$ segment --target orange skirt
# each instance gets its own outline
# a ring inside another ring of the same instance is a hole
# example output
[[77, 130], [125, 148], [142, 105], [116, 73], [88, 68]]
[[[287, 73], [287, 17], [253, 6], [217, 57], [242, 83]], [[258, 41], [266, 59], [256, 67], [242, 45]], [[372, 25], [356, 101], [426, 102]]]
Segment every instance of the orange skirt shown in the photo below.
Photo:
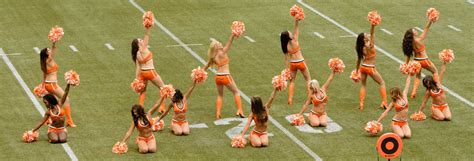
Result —
[[311, 116], [311, 115], [315, 116], [319, 118], [323, 115], [326, 115], [326, 112], [318, 113], [311, 110], [312, 111], [308, 114]]
[[67, 129], [64, 127], [60, 127], [60, 128], [49, 126], [47, 131], [48, 135], [50, 133], [54, 133], [58, 134], [64, 132], [68, 133], [67, 132]]
[[434, 109], [439, 109], [442, 113], [447, 107], [448, 109], [448, 105], [447, 104], [441, 105], [434, 105], [434, 103], [431, 107], [432, 112]]
[[228, 85], [232, 83], [233, 81], [233, 80], [230, 74], [224, 74], [222, 75], [216, 75], [215, 78], [216, 85]]
[[45, 89], [50, 93], [54, 93], [55, 90], [59, 88], [60, 88], [58, 84], [56, 83], [58, 82], [44, 82]]
[[140, 70], [139, 75], [139, 79], [142, 80], [151, 80], [155, 79], [158, 75], [154, 69], [150, 69], [152, 70]]
[[416, 58], [414, 59], [420, 63], [422, 68], [427, 68], [433, 64], [428, 58], [425, 58], [419, 59]]
[[399, 126], [401, 128], [406, 125], [408, 125], [408, 122], [406, 121], [400, 121], [392, 120], [392, 125], [397, 126]]
[[137, 145], [139, 141], [143, 141], [147, 144], [152, 140], [156, 139], [155, 138], [153, 134], [152, 135], [148, 137], [144, 137], [138, 136], [135, 141], [135, 142]]
[[359, 67], [360, 71], [360, 72], [368, 75], [373, 75], [376, 71], [375, 66], [365, 66], [363, 65]]
[[298, 70], [303, 71], [304, 71], [308, 68], [307, 67], [303, 59], [302, 61], [298, 62], [290, 62], [290, 71], [294, 72]]

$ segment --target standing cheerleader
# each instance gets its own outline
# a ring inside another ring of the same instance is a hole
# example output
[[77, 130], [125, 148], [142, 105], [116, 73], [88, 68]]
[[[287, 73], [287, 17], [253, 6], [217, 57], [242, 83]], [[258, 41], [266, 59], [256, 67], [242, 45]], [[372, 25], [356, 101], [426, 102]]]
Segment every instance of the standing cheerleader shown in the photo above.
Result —
[[[431, 25], [438, 19], [439, 12], [434, 9], [433, 10], [429, 9], [427, 14], [428, 14], [429, 19], [423, 30], [422, 34], [418, 36], [418, 31], [413, 28], [407, 30], [404, 36], [403, 43], [402, 43], [404, 55], [406, 56], [406, 63], [408, 63], [414, 54], [414, 60], [419, 62], [423, 68], [429, 70], [433, 75], [436, 82], [438, 78], [438, 73], [437, 69], [433, 63], [429, 59], [425, 47], [424, 41]], [[413, 89], [411, 93], [410, 98], [415, 98], [417, 89], [420, 83], [421, 75], [420, 71], [416, 76]]]
[[369, 12], [369, 19], [371, 23], [370, 35], [365, 33], [360, 33], [357, 38], [356, 45], [355, 50], [356, 48], [358, 59], [357, 58], [356, 72], [359, 73], [360, 71], [362, 87], [361, 85], [359, 100], [360, 100], [359, 107], [360, 111], [364, 109], [364, 104], [366, 93], [366, 84], [367, 76], [369, 76], [380, 85], [379, 91], [382, 98], [382, 102], [380, 106], [382, 108], [386, 108], [387, 104], [386, 91], [385, 83], [382, 77], [375, 67], [376, 54], [375, 43], [375, 36], [374, 32], [375, 26], [379, 24], [381, 20], [380, 16], [374, 11]]
[[59, 103], [57, 99], [55, 96], [51, 94], [47, 94], [43, 96], [43, 102], [47, 108], [47, 110], [42, 121], [37, 124], [31, 131], [34, 133], [44, 124], [49, 120], [47, 119], [51, 119], [51, 123], [48, 128], [48, 138], [50, 143], [66, 143], [67, 141], [67, 130], [65, 126], [65, 118], [64, 116], [66, 111], [66, 107], [68, 107], [64, 104], [67, 102], [67, 97], [69, 92], [70, 86], [70, 84], [68, 84], [64, 93], [60, 98], [61, 98]]
[[[40, 53], [40, 61], [41, 69], [43, 73], [43, 85], [45, 89], [46, 89], [48, 93], [52, 94], [61, 99], [64, 94], [63, 89], [58, 85], [57, 76], [58, 66], [54, 59], [56, 52], [56, 44], [60, 39], [64, 33], [62, 28], [55, 26], [57, 27], [53, 27], [48, 37], [52, 42], [52, 48], [44, 48]], [[64, 104], [62, 104], [65, 113], [67, 118], [67, 126], [76, 127], [73, 120], [71, 116], [71, 110], [69, 98], [66, 98]]]
[[450, 121], [452, 117], [449, 106], [448, 106], [445, 93], [443, 89], [442, 83], [445, 71], [446, 71], [446, 62], [443, 62], [440, 73], [438, 82], [431, 76], [426, 76], [423, 80], [423, 84], [426, 88], [425, 97], [424, 95], [423, 101], [419, 110], [419, 111], [423, 111], [426, 105], [426, 103], [429, 99], [431, 96], [432, 100], [431, 111], [432, 115], [431, 115], [433, 119], [440, 121], [447, 120], [445, 121]]
[[294, 32], [292, 33], [289, 31], [285, 31], [280, 34], [281, 46], [283, 52], [285, 56], [285, 65], [286, 69], [290, 71], [291, 73], [290, 83], [288, 93], [288, 104], [292, 106], [292, 100], [294, 93], [294, 86], [295, 86], [294, 82], [296, 78], [297, 71], [299, 70], [303, 75], [307, 85], [308, 85], [311, 78], [310, 74], [301, 51], [298, 39], [299, 33], [299, 22], [304, 19], [304, 15], [303, 11], [301, 7], [294, 5], [290, 10], [291, 15], [295, 17], [295, 21]]
[[390, 103], [388, 107], [381, 115], [378, 120], [378, 122], [381, 122], [384, 117], [389, 113], [392, 108], [395, 108], [396, 112], [396, 113], [392, 119], [392, 123], [391, 125], [393, 132], [400, 136], [402, 138], [410, 138], [411, 136], [411, 131], [407, 121], [408, 121], [409, 116], [408, 115], [408, 103], [407, 94], [409, 89], [411, 76], [409, 75], [408, 75], [406, 80], [405, 87], [402, 94], [402, 92], [400, 92], [400, 88], [396, 87], [390, 89], [390, 93], [392, 102]]
[[237, 109], [236, 116], [243, 118], [245, 117], [242, 110], [242, 106], [240, 94], [236, 84], [232, 78], [229, 68], [229, 63], [228, 52], [231, 46], [234, 39], [238, 35], [232, 34], [229, 39], [226, 45], [224, 46], [219, 42], [214, 40], [212, 41], [208, 50], [208, 59], [209, 59], [207, 64], [204, 68], [204, 71], [211, 67], [217, 66], [217, 72], [215, 77], [216, 87], [217, 85], [218, 94], [216, 104], [216, 119], [221, 119], [221, 111], [223, 100], [223, 91], [225, 86], [233, 93], [235, 102]]
[[[131, 44], [131, 53], [132, 59], [135, 64], [136, 70], [136, 78], [141, 81], [145, 83], [145, 88], [141, 91], [139, 91], [139, 104], [143, 106], [144, 105], [147, 81], [150, 81], [156, 86], [160, 89], [164, 86], [164, 84], [161, 78], [155, 70], [153, 62], [153, 53], [148, 49], [148, 45], [150, 32], [151, 27], [153, 23], [153, 14], [149, 11], [143, 15], [144, 20], [145, 32], [143, 39], [134, 39]], [[160, 112], [164, 111], [165, 105], [161, 103]]]
[[269, 110], [271, 107], [274, 98], [277, 92], [277, 89], [274, 89], [270, 97], [264, 106], [260, 97], [252, 97], [251, 100], [251, 113], [249, 114], [248, 121], [241, 134], [240, 137], [243, 138], [243, 137], [250, 126], [251, 122], [253, 121], [255, 122], [255, 126], [251, 132], [250, 133], [249, 138], [250, 142], [253, 147], [265, 147], [269, 145], [269, 142], [267, 133], [269, 114]]

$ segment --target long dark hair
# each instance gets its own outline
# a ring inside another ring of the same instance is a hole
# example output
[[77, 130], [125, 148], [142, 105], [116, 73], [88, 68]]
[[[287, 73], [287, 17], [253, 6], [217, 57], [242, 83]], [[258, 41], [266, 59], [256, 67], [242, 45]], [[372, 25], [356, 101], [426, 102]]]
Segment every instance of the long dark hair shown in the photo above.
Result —
[[280, 34], [281, 46], [282, 50], [284, 54], [287, 54], [288, 53], [288, 49], [287, 46], [289, 41], [292, 40], [289, 35], [289, 32], [288, 31], [284, 31]]
[[44, 72], [42, 73], [47, 73], [47, 71], [46, 62], [49, 57], [48, 53], [48, 49], [46, 48], [45, 48], [41, 50], [40, 55], [40, 60], [41, 70]]
[[[140, 105], [136, 104], [132, 106], [132, 108], [131, 112], [134, 123], [134, 124], [137, 128], [138, 124], [139, 117], [140, 119], [141, 117], [143, 122], [146, 126], [150, 125], [150, 122], [149, 122], [147, 117], [144, 111], [144, 108]], [[135, 115], [134, 111], [138, 112], [137, 113], [137, 115]]]
[[172, 98], [172, 102], [175, 103], [176, 103], [182, 100], [183, 99], [183, 95], [181, 91], [179, 89], [175, 89], [175, 93]]
[[262, 101], [260, 97], [252, 97], [251, 100], [251, 110], [254, 115], [257, 116], [258, 121], [263, 123], [264, 122], [268, 121], [268, 115], [266, 110], [264, 106], [263, 105]]
[[405, 56], [407, 56], [409, 58], [413, 56], [413, 38], [414, 34], [413, 33], [413, 29], [408, 29], [405, 33], [404, 38], [402, 44], [402, 48]]
[[423, 86], [429, 90], [435, 89], [439, 89], [439, 87], [438, 87], [436, 82], [432, 76], [430, 75], [426, 76], [423, 79]]
[[365, 34], [364, 33], [360, 33], [357, 38], [356, 42], [356, 46], [355, 49], [357, 53], [358, 59], [362, 59], [363, 57], [363, 49], [365, 45], [365, 40], [364, 42], [365, 36]]
[[43, 96], [43, 99], [47, 101], [50, 104], [46, 107], [49, 109], [53, 109], [52, 108], [59, 104], [57, 98], [52, 94], [47, 94]]
[[138, 50], [139, 52], [139, 40], [137, 39], [133, 39], [132, 43], [131, 44], [131, 54], [133, 62], [136, 63], [137, 55]]

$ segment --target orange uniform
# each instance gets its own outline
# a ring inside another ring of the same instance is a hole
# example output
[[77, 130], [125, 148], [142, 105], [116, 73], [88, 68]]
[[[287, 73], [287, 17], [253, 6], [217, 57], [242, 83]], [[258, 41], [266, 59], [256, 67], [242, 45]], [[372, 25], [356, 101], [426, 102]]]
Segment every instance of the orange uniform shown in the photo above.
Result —
[[[173, 109], [176, 115], [177, 114], [182, 113], [186, 113], [188, 109], [187, 107], [187, 103], [186, 99], [183, 99], [182, 102], [182, 107], [180, 107], [175, 103], [173, 103]], [[188, 121], [186, 120], [178, 120], [172, 119], [172, 123], [170, 124], [176, 124], [180, 126], [187, 124], [188, 124]]]
[[362, 64], [359, 69], [360, 69], [360, 72], [368, 75], [373, 75], [376, 71], [375, 65], [363, 64]]
[[[319, 107], [317, 106], [323, 103], [327, 103], [328, 99], [328, 97], [325, 93], [324, 96], [322, 99], [318, 99], [314, 93], [311, 97], [312, 105], [313, 103], [314, 108], [315, 108]], [[324, 112], [316, 112], [313, 110], [310, 111], [312, 112], [308, 115], [313, 115], [319, 117], [317, 118], [321, 117], [321, 116], [326, 114], [325, 110]]]
[[[143, 141], [148, 144], [148, 142], [155, 139], [153, 132], [149, 137], [145, 137], [139, 136], [136, 138], [135, 142], [137, 145], [139, 141]], [[137, 129], [152, 128], [153, 120], [148, 118], [147, 116], [147, 119], [149, 123], [146, 125], [142, 125], [144, 124], [138, 121], [137, 128]]]
[[[155, 79], [158, 75], [154, 69], [141, 69], [139, 73], [139, 78], [137, 79], [144, 80], [151, 80]], [[139, 64], [144, 64], [151, 60], [153, 55], [150, 51], [149, 54], [142, 60], [137, 62], [141, 63]]]
[[[404, 102], [406, 103], [403, 105], [399, 105], [398, 103], [394, 103], [394, 105], [396, 112], [400, 112], [406, 109], [408, 109], [409, 105], [408, 107], [408, 102]], [[408, 125], [408, 122], [405, 120], [392, 120], [392, 125], [396, 125], [400, 127], [401, 128], [406, 125]]]
[[[419, 62], [421, 64], [422, 68], [427, 68], [433, 64], [428, 58], [429, 57], [424, 57], [426, 58], [414, 58], [414, 60]], [[420, 48], [416, 49], [414, 49], [415, 54], [416, 53], [420, 53], [424, 52], [426, 47], [424, 46], [426, 45], [422, 45]]]
[[[59, 88], [60, 88], [57, 83], [57, 81], [48, 81], [44, 82], [45, 89], [50, 93], [54, 93], [54, 91]], [[58, 71], [58, 66], [55, 62], [52, 67], [48, 68], [47, 69], [46, 74], [50, 74]]]
[[[49, 111], [49, 115], [50, 119], [54, 122], [55, 121], [64, 120], [65, 111], [60, 108], [58, 108], [58, 114], [54, 114], [50, 109]], [[67, 132], [66, 128], [64, 127], [58, 127], [50, 126], [49, 125], [47, 133], [48, 132], [49, 133], [54, 133], [58, 134], [62, 132]]]
[[[294, 72], [298, 70], [303, 71], [307, 69], [307, 67], [304, 61], [304, 59], [300, 59], [302, 60], [290, 60], [290, 69], [293, 73]], [[298, 43], [294, 49], [288, 49], [288, 54], [298, 54], [296, 53], [300, 52], [300, 47]]]
[[[252, 136], [257, 136], [259, 138], [263, 136], [267, 136], [268, 132], [267, 131], [261, 132], [254, 129], [253, 129], [248, 137], [248, 138], [250, 141], [251, 144], [252, 142]], [[256, 115], [253, 116], [253, 120], [257, 125], [258, 120]]]
[[[432, 104], [431, 109], [431, 110], [438, 109], [441, 111], [444, 111], [448, 106], [449, 108], [448, 104], [440, 105]], [[440, 96], [444, 94], [444, 90], [441, 89], [440, 88], [438, 92], [435, 92], [431, 90], [428, 92], [430, 92], [430, 96], [432, 97], [436, 97]]]

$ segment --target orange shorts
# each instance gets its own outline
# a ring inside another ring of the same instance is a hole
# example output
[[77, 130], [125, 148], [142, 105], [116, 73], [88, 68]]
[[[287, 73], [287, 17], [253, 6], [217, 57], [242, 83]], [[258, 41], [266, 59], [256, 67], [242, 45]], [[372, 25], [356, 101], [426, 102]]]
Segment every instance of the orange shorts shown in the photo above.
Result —
[[144, 137], [138, 136], [135, 141], [135, 142], [137, 145], [139, 141], [143, 141], [148, 144], [151, 140], [155, 140], [155, 138], [153, 134], [152, 135], [148, 137]]
[[311, 116], [311, 115], [316, 116], [319, 118], [323, 115], [326, 115], [326, 112], [318, 113], [311, 110], [312, 111], [308, 114]]
[[54, 133], [58, 134], [64, 132], [68, 133], [67, 132], [67, 129], [64, 127], [60, 127], [60, 128], [49, 126], [48, 129], [47, 133], [49, 134], [50, 133]]
[[442, 113], [447, 107], [448, 109], [448, 105], [446, 104], [444, 105], [432, 105], [431, 108], [432, 112], [434, 109], [439, 109]]
[[154, 69], [150, 69], [152, 70], [140, 70], [139, 75], [139, 79], [142, 80], [151, 80], [155, 79], [158, 75]]
[[230, 74], [226, 74], [222, 75], [216, 75], [215, 78], [216, 85], [227, 85], [231, 84], [233, 80]]
[[50, 93], [54, 93], [55, 90], [59, 88], [60, 88], [57, 83], [58, 82], [44, 82], [45, 89]]
[[171, 121], [171, 125], [172, 125], [176, 124], [180, 126], [187, 125], [188, 125], [188, 121], [186, 120], [181, 121], [175, 120], [174, 119]]
[[251, 144], [252, 142], [252, 141], [251, 137], [255, 135], [256, 136], [259, 138], [262, 136], [267, 136], [267, 132], [259, 132], [255, 130], [252, 130], [249, 136], [248, 135], [248, 140], [249, 140]]
[[418, 59], [416, 58], [414, 59], [420, 63], [422, 68], [427, 68], [433, 64], [428, 58], [424, 59]]
[[363, 65], [359, 67], [360, 71], [360, 72], [368, 75], [373, 75], [376, 71], [375, 66], [365, 66]]
[[303, 61], [297, 62], [290, 62], [290, 71], [294, 72], [298, 70], [303, 71], [305, 71], [307, 68], [306, 63], [305, 65], [304, 59]]
[[408, 122], [406, 121], [398, 121], [392, 120], [392, 125], [396, 126], [394, 125], [396, 125], [400, 127], [401, 128], [406, 125], [408, 125]]

